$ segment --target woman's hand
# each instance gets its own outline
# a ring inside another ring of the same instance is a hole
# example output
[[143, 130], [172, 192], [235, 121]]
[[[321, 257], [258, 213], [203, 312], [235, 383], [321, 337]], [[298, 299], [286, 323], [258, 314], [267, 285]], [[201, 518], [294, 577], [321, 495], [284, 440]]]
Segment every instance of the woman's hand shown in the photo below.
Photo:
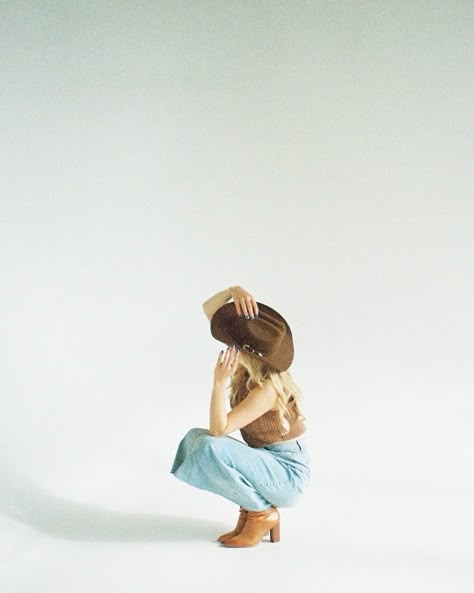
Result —
[[214, 372], [214, 384], [221, 384], [226, 382], [232, 375], [237, 367], [239, 355], [239, 351], [232, 347], [228, 347], [226, 351], [220, 351]]
[[235, 304], [238, 316], [244, 315], [248, 319], [252, 319], [256, 316], [258, 316], [258, 308], [257, 303], [254, 297], [248, 292], [239, 286], [231, 287], [231, 296]]

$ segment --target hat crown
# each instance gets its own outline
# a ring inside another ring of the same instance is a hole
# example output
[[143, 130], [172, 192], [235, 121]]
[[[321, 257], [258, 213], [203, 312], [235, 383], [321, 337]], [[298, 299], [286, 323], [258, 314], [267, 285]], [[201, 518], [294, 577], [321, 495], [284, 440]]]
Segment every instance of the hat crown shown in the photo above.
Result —
[[226, 303], [214, 313], [210, 325], [211, 333], [216, 339], [229, 345], [236, 345], [249, 354], [256, 357], [280, 371], [286, 371], [292, 363], [294, 352], [292, 333], [290, 327], [282, 315], [267, 305], [257, 302], [259, 314], [251, 320], [237, 314], [235, 303]]
[[237, 343], [242, 349], [258, 353], [266, 357], [277, 351], [280, 346], [286, 332], [286, 328], [285, 324], [277, 319], [273, 318], [263, 311], [260, 315], [253, 319], [248, 320], [244, 317], [236, 317], [234, 325], [233, 334]]

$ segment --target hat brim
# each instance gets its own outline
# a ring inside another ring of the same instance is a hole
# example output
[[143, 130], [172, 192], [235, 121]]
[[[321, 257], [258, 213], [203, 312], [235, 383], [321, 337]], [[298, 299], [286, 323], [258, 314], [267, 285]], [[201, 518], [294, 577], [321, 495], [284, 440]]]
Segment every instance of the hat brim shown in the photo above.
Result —
[[[282, 315], [267, 305], [257, 302], [260, 315], [266, 314], [284, 323], [286, 330], [279, 348], [277, 351], [268, 356], [262, 356], [255, 354], [248, 350], [245, 350], [246, 354], [266, 363], [270, 366], [281, 372], [285, 371], [290, 367], [294, 357], [294, 349], [292, 333], [289, 325]], [[235, 303], [231, 302], [225, 304], [217, 310], [211, 318], [210, 327], [212, 336], [217, 340], [231, 346], [239, 341], [236, 338], [232, 333], [234, 322], [239, 317], [236, 308]], [[253, 321], [249, 319], [249, 324]]]

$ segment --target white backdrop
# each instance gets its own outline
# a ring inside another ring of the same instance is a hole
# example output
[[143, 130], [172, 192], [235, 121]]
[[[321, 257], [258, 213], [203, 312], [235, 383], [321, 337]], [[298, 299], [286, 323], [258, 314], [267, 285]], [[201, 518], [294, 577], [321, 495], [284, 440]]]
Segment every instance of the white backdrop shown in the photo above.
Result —
[[[293, 374], [303, 391], [316, 484], [366, 484], [386, 490], [468, 498], [473, 492], [472, 318], [469, 314], [469, 233], [471, 226], [468, 115], [468, 2], [379, 2], [58, 2], [36, 2], [8, 2], [0, 8], [1, 112], [1, 320], [0, 511], [28, 522], [43, 495], [114, 509], [181, 512], [192, 491], [167, 475], [176, 445], [187, 428], [206, 425], [213, 367], [220, 345], [212, 339], [200, 304], [230, 284], [239, 284], [284, 314], [293, 328], [296, 351]], [[2, 545], [5, 557], [14, 558], [12, 539]], [[192, 500], [213, 501], [212, 495], [192, 493]]]

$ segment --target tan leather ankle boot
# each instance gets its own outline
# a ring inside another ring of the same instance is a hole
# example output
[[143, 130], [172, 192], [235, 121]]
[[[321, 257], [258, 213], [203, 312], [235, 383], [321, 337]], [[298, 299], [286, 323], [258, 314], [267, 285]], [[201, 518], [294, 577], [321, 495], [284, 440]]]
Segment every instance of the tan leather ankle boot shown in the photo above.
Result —
[[238, 521], [236, 526], [233, 530], [222, 535], [218, 537], [217, 541], [223, 543], [227, 540], [236, 536], [240, 534], [246, 522], [247, 516], [247, 510], [241, 506], [240, 507], [239, 512], [239, 516]]
[[273, 506], [268, 509], [263, 511], [247, 511], [247, 519], [241, 532], [236, 536], [226, 540], [223, 544], [227, 547], [249, 547], [257, 545], [262, 539], [265, 534], [270, 530], [270, 541], [275, 542], [280, 541], [280, 518], [278, 510]]

